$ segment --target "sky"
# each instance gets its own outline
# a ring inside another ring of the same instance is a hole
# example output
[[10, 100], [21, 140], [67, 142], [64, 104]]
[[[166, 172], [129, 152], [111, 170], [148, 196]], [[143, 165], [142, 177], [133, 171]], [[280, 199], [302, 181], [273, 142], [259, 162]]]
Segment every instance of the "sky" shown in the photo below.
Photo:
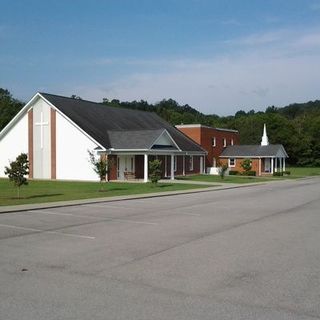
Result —
[[206, 114], [230, 115], [239, 110], [262, 110], [271, 105], [280, 107], [292, 103], [320, 99], [320, 0], [259, 0], [253, 1], [239, 0], [64, 0], [0, 0], [0, 87], [8, 89], [15, 97], [27, 101], [38, 91], [68, 96], [75, 94], [85, 99], [100, 102], [104, 98], [128, 101], [144, 99], [151, 103], [170, 98], [174, 99], [181, 104], [188, 104]]

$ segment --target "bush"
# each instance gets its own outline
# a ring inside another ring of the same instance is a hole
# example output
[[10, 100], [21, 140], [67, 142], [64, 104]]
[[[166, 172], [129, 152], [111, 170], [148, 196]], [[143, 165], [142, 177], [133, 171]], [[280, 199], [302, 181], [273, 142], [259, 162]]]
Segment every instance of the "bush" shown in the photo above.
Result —
[[161, 163], [163, 163], [159, 160], [155, 159], [155, 160], [149, 162], [149, 175], [150, 179], [153, 184], [157, 184], [157, 182], [161, 179], [161, 175], [162, 171], [161, 170]]
[[283, 174], [286, 175], [290, 175], [292, 173], [289, 171], [284, 171]]
[[241, 164], [241, 166], [245, 171], [246, 172], [247, 172], [251, 171], [252, 167], [252, 160], [250, 159], [245, 159], [241, 162], [240, 166]]
[[251, 171], [246, 171], [241, 174], [244, 176], [256, 176], [256, 171], [250, 170]]
[[229, 171], [229, 175], [238, 175], [239, 173], [239, 171], [233, 170], [231, 171]]
[[283, 176], [283, 172], [275, 172], [274, 171], [273, 176], [278, 177]]

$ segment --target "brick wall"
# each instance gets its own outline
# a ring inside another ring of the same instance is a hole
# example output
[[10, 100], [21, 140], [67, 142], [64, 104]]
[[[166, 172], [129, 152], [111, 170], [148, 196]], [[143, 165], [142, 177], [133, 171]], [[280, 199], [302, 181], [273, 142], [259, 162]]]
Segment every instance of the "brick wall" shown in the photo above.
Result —
[[[190, 138], [202, 146], [208, 153], [206, 160], [206, 167], [210, 167], [213, 166], [213, 158], [216, 158], [218, 160], [224, 148], [223, 143], [223, 139], [226, 138], [227, 146], [231, 145], [231, 141], [233, 138], [233, 144], [236, 145], [240, 143], [239, 133], [235, 132], [225, 131], [203, 126], [193, 127], [180, 127], [176, 127]], [[216, 140], [216, 145], [215, 148], [212, 144], [212, 140], [215, 136]]]
[[[235, 161], [236, 159], [235, 167], [229, 167], [230, 171], [236, 171], [243, 172], [244, 170], [241, 166], [241, 162], [246, 158], [236, 158]], [[259, 175], [259, 159], [251, 159], [252, 163], [252, 171], [256, 171], [256, 175]], [[221, 164], [225, 164], [228, 165], [228, 159], [226, 158], [221, 158], [220, 160]]]

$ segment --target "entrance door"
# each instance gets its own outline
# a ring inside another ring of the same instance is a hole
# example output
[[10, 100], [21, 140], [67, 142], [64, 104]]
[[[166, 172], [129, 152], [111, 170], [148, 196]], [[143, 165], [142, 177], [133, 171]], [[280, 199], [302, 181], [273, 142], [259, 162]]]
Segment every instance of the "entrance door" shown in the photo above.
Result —
[[117, 161], [117, 176], [119, 180], [125, 180], [124, 172], [130, 172], [134, 173], [135, 171], [135, 157], [133, 156], [118, 156]]
[[271, 162], [270, 160], [272, 159], [268, 158], [265, 158], [264, 161], [264, 172], [271, 172]]

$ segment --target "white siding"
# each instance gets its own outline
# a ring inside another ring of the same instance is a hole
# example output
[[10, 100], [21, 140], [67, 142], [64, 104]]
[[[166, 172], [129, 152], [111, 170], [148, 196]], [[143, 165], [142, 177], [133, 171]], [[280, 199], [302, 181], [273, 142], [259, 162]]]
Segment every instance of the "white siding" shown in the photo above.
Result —
[[[33, 161], [33, 178], [38, 179], [51, 179], [51, 154], [50, 117], [50, 113], [51, 107], [42, 99], [38, 99], [33, 106], [33, 150], [34, 156]], [[41, 122], [41, 113], [42, 115], [42, 120], [48, 124], [43, 126], [43, 133], [41, 131], [41, 126], [36, 124]], [[41, 139], [43, 140], [41, 147]], [[42, 138], [41, 137], [42, 133], [43, 134]]]
[[0, 177], [5, 177], [4, 171], [5, 167], [9, 165], [9, 160], [11, 161], [15, 160], [18, 155], [22, 153], [28, 153], [28, 117], [27, 112], [7, 133], [0, 141]]
[[98, 177], [92, 169], [92, 165], [89, 163], [88, 150], [92, 151], [98, 146], [93, 142], [89, 138], [70, 122], [57, 112], [56, 123], [56, 151], [57, 157], [56, 161], [57, 175], [57, 179], [80, 180], [98, 180]]

